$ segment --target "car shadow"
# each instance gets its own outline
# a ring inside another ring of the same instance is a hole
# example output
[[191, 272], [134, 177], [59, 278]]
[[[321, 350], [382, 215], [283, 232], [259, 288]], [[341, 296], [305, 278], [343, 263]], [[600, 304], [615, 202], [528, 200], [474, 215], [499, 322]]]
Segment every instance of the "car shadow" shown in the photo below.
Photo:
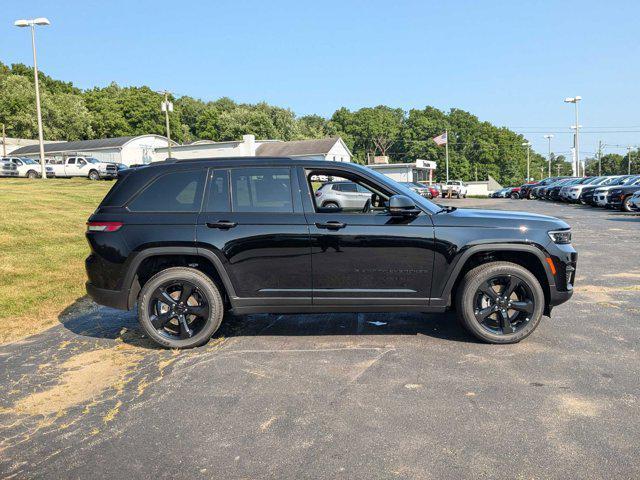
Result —
[[[479, 343], [476, 339], [466, 332], [458, 322], [454, 313], [432, 314], [401, 312], [399, 313], [338, 313], [316, 314], [282, 314], [227, 315], [213, 338], [224, 338], [248, 336], [285, 336], [394, 335], [423, 335], [439, 339], [458, 342]], [[82, 297], [64, 310], [58, 317], [62, 326], [75, 335], [89, 338], [119, 341], [137, 347], [156, 350], [161, 348], [145, 335], [137, 320], [136, 311], [126, 312], [96, 305], [86, 297]]]

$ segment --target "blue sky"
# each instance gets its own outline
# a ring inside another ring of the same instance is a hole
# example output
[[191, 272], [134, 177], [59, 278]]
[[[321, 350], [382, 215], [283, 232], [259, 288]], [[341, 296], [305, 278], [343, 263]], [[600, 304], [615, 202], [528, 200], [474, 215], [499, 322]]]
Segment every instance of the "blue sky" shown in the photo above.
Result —
[[[24, 1], [5, 1], [0, 14], [0, 61], [32, 64], [28, 31], [11, 26], [15, 19], [47, 16], [53, 25], [38, 30], [39, 67], [55, 78], [71, 81], [83, 88], [117, 82], [122, 85], [146, 85], [208, 100], [228, 96], [240, 102], [264, 101], [291, 109], [299, 114], [317, 113], [328, 117], [340, 105], [353, 109], [381, 104], [411, 109], [432, 105], [445, 110], [455, 107], [470, 111], [482, 119], [523, 132], [539, 152], [546, 152], [545, 132], [554, 132], [553, 150], [568, 154], [571, 138], [568, 127], [574, 123], [572, 105], [562, 103], [566, 96], [581, 95], [582, 152], [595, 152], [598, 140], [617, 145], [640, 145], [640, 102], [637, 85], [639, 72], [637, 22], [640, 17], [640, 2], [564, 1], [343, 1], [133, 1]], [[609, 147], [606, 151], [624, 151]]]

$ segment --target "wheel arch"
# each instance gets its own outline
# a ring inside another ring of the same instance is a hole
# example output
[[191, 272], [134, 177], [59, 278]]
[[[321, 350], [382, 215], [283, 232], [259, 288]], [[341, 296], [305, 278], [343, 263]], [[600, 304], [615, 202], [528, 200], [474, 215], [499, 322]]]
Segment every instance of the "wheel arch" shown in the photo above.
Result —
[[233, 305], [236, 294], [230, 279], [220, 259], [211, 251], [188, 247], [155, 247], [141, 251], [134, 257], [129, 266], [123, 282], [123, 288], [128, 291], [127, 309], [131, 309], [135, 305], [138, 296], [145, 283], [156, 273], [164, 269], [176, 266], [185, 266], [195, 268], [207, 274], [219, 287], [225, 303]]
[[550, 313], [549, 303], [551, 298], [551, 290], [555, 285], [555, 279], [546, 266], [547, 255], [539, 248], [531, 245], [495, 244], [493, 245], [480, 245], [469, 248], [463, 253], [453, 267], [443, 290], [441, 298], [432, 299], [432, 305], [444, 304], [444, 306], [452, 305], [452, 300], [462, 279], [468, 271], [479, 265], [495, 261], [508, 261], [522, 266], [533, 273], [541, 284], [545, 297], [545, 314]]

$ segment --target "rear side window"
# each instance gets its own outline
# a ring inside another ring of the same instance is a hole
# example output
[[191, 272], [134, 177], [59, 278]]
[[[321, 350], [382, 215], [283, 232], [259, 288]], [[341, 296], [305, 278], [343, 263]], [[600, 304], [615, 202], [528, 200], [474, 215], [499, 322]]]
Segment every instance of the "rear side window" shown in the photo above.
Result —
[[233, 211], [240, 212], [293, 212], [290, 168], [248, 168], [231, 170], [231, 178]]
[[167, 173], [157, 178], [129, 203], [128, 207], [130, 211], [139, 212], [199, 212], [201, 204], [205, 177], [205, 170], [193, 170]]

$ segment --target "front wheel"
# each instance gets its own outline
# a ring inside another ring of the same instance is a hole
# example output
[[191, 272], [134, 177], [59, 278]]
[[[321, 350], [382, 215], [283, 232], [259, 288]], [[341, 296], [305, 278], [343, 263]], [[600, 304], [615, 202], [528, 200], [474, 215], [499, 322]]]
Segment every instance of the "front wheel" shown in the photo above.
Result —
[[516, 193], [513, 193], [510, 195], [511, 199], [518, 199], [519, 197], [520, 196]]
[[499, 344], [517, 343], [532, 333], [540, 322], [544, 308], [544, 294], [538, 280], [530, 271], [519, 265], [509, 262], [492, 262], [475, 267], [467, 273], [459, 286], [456, 297], [456, 306], [460, 321], [467, 330], [477, 338], [485, 342]]
[[180, 349], [196, 347], [207, 343], [221, 324], [224, 314], [224, 306], [220, 292], [216, 285], [208, 276], [196, 269], [184, 267], [173, 267], [161, 271], [146, 282], [140, 294], [138, 305], [139, 322], [149, 337], [162, 346]]
[[96, 181], [100, 179], [99, 173], [97, 171], [93, 170], [89, 172], [88, 178], [91, 180]]
[[32, 170], [30, 170], [29, 172], [28, 170], [27, 177], [29, 179], [34, 179], [38, 178], [38, 174], [36, 171]]
[[632, 212], [633, 210], [631, 206], [631, 202], [632, 196], [630, 195], [625, 198], [624, 199], [621, 206], [621, 209], [626, 212]]

